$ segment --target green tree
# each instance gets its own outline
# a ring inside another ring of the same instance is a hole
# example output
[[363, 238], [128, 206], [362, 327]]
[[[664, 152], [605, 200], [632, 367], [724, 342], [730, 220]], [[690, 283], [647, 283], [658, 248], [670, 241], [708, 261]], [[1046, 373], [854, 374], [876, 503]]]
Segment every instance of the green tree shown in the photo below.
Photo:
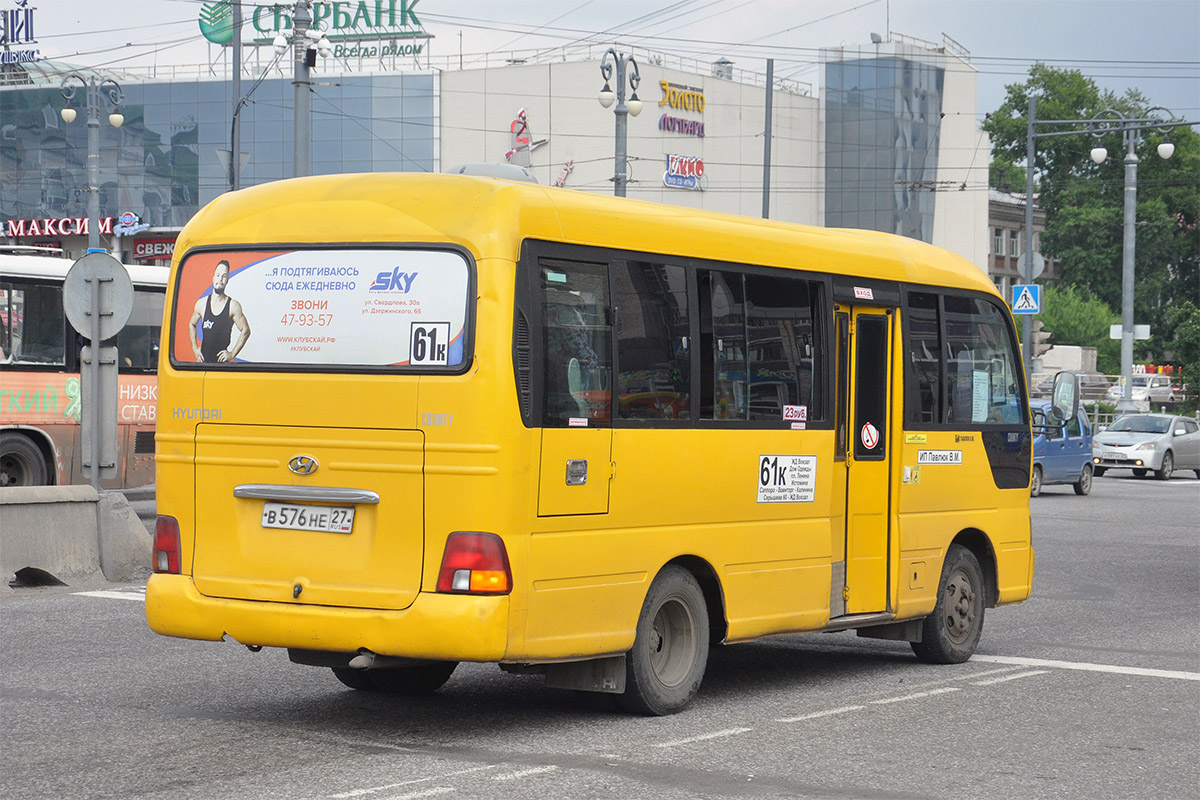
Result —
[[[1125, 148], [1120, 133], [1109, 133], [1098, 140], [1087, 133], [1087, 125], [1061, 125], [1057, 129], [1079, 134], [1038, 139], [1033, 167], [1039, 188], [1038, 204], [1046, 210], [1046, 229], [1040, 241], [1045, 256], [1059, 260], [1063, 285], [1079, 289], [1113, 309], [1121, 308]], [[1159, 131], [1146, 132], [1137, 151], [1139, 157], [1135, 273], [1135, 322], [1152, 325], [1152, 338], [1135, 344], [1135, 360], [1178, 364], [1175, 352], [1180, 327], [1191, 317], [1174, 309], [1185, 301], [1200, 302], [1200, 137], [1190, 126], [1169, 131], [1176, 150], [1170, 161], [1159, 158], [1154, 151], [1165, 135]], [[1004, 103], [986, 119], [983, 127], [991, 135], [996, 163], [1025, 163], [1028, 97], [1037, 97], [1038, 120], [1078, 120], [1107, 119], [1101, 113], [1110, 108], [1130, 117], [1146, 117], [1152, 103], [1135, 90], [1120, 96], [1102, 90], [1076, 70], [1062, 70], [1036, 64], [1025, 83], [1009, 85]], [[1101, 165], [1093, 164], [1089, 152], [1098, 143], [1106, 147], [1110, 157]], [[1038, 126], [1038, 134], [1054, 130], [1056, 126]]]
[[1004, 159], [994, 158], [989, 166], [989, 186], [1004, 192], [1022, 194], [1026, 191], [1026, 171], [1024, 166], [1014, 164]]
[[1182, 368], [1181, 382], [1188, 386], [1187, 399], [1194, 405], [1200, 392], [1200, 308], [1191, 300], [1184, 300], [1171, 308], [1171, 327], [1174, 335], [1170, 345], [1170, 360]]
[[1097, 370], [1107, 374], [1119, 374], [1120, 362], [1120, 342], [1109, 338], [1110, 326], [1120, 322], [1120, 316], [1104, 303], [1088, 295], [1085, 291], [1069, 286], [1057, 287], [1047, 287], [1044, 291], [1042, 310], [1040, 316], [1045, 330], [1053, 334], [1051, 344], [1056, 345], [1077, 345], [1097, 348]]

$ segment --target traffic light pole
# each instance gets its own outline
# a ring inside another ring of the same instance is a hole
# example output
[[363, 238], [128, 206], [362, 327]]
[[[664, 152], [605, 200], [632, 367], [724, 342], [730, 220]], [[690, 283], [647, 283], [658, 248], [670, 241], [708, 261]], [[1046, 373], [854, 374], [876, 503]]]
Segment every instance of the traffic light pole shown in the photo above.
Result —
[[[1033, 182], [1035, 151], [1035, 122], [1037, 98], [1031, 95], [1028, 100], [1027, 153], [1027, 172], [1025, 206], [1025, 260], [1022, 266], [1022, 278], [1026, 285], [1033, 284], [1033, 259], [1034, 245], [1033, 238], [1034, 224], [1033, 201], [1034, 193]], [[1030, 387], [1032, 359], [1032, 316], [1026, 313], [1022, 318], [1022, 327], [1021, 340], [1026, 386]]]

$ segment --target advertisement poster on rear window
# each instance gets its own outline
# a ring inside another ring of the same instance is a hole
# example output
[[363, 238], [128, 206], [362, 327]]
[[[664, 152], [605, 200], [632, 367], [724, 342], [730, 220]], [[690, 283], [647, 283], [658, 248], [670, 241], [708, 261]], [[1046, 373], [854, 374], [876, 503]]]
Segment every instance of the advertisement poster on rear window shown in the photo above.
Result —
[[331, 249], [260, 252], [207, 252], [191, 254], [182, 265], [175, 310], [172, 360], [176, 363], [200, 363], [217, 367], [242, 364], [455, 368], [464, 364], [464, 340], [470, 284], [469, 266], [461, 254], [445, 251], [406, 249]]

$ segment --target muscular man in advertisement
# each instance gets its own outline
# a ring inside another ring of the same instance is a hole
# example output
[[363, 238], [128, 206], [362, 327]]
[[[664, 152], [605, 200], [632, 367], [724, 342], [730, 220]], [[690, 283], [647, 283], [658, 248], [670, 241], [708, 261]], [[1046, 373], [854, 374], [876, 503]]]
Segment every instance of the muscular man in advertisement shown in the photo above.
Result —
[[[213, 277], [211, 295], [197, 299], [189, 327], [189, 333], [193, 352], [197, 361], [208, 362], [231, 362], [244, 347], [250, 336], [250, 328], [240, 303], [225, 293], [229, 278], [229, 261], [222, 260], [216, 266]], [[240, 332], [237, 340], [231, 347], [232, 329], [236, 326]], [[198, 340], [197, 328], [198, 322], [203, 324], [203, 341]]]

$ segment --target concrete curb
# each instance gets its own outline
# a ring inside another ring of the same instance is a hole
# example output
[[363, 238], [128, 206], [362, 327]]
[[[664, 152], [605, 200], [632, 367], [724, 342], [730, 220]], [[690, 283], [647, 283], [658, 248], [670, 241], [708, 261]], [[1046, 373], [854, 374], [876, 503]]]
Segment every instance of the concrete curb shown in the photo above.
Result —
[[150, 534], [124, 496], [116, 492], [97, 492], [92, 486], [8, 487], [0, 490], [0, 579], [6, 587], [18, 570], [33, 566], [65, 582], [102, 578], [111, 582], [129, 581], [151, 571], [152, 545]]

